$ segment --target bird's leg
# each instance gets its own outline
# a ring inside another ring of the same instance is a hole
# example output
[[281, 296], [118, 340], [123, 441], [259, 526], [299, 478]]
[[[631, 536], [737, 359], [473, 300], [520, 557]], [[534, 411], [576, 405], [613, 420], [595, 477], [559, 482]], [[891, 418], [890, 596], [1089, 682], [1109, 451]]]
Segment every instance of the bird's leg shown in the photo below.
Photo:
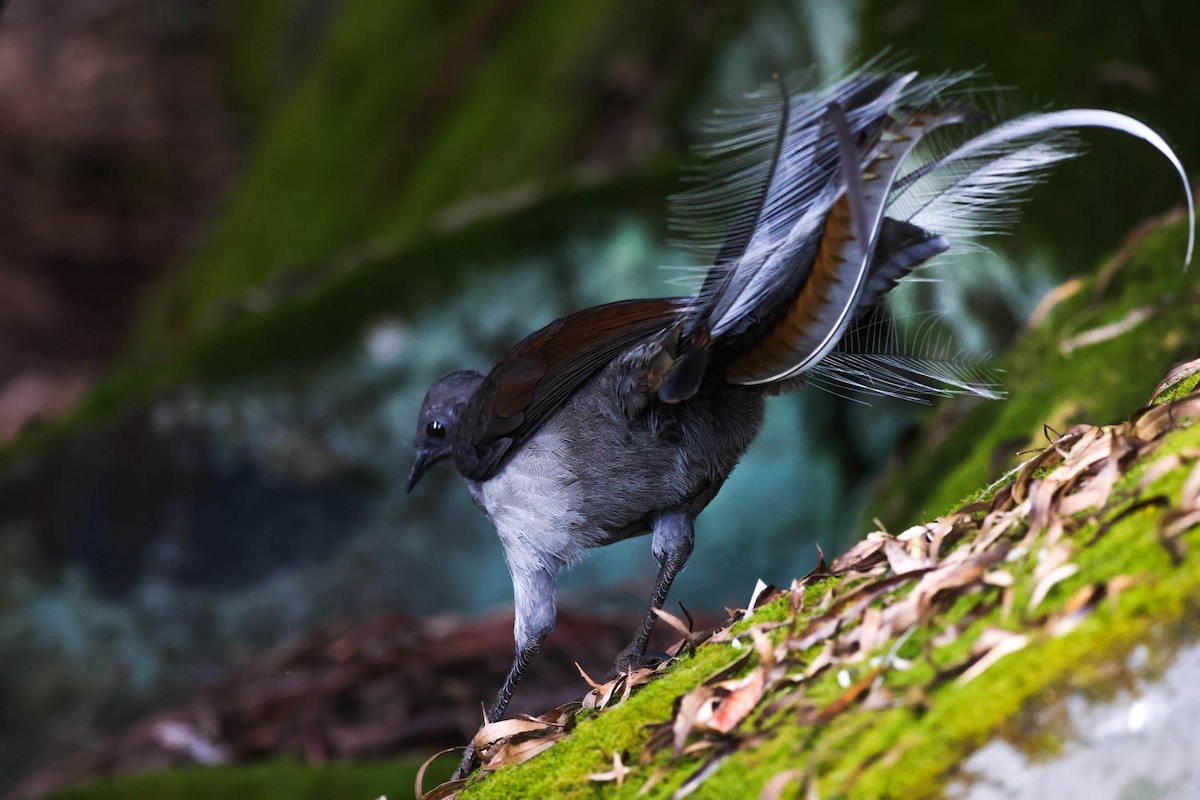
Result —
[[[510, 570], [514, 585], [515, 609], [514, 635], [516, 642], [515, 656], [496, 699], [488, 710], [486, 719], [488, 723], [499, 721], [503, 716], [515, 690], [531, 660], [540, 650], [542, 644], [553, 628], [556, 614], [555, 577], [542, 569], [522, 570], [510, 560]], [[479, 765], [473, 741], [468, 746], [452, 779], [464, 778]]]
[[692, 519], [682, 512], [676, 511], [662, 514], [654, 521], [652, 547], [659, 571], [648, 609], [638, 632], [632, 642], [618, 655], [615, 666], [617, 671], [624, 671], [639, 664], [645, 653], [650, 636], [657, 618], [656, 610], [662, 609], [674, 579], [686, 564], [693, 548], [694, 532]]

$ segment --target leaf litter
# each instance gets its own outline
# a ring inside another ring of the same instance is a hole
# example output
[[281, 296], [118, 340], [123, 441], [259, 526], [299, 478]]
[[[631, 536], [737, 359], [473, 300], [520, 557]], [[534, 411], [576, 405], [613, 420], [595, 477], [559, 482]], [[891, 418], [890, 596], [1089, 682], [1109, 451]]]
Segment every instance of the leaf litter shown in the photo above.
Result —
[[[633, 765], [621, 751], [601, 755], [609, 767], [586, 776], [595, 784], [637, 782], [642, 797], [669, 776], [669, 766], [685, 758], [699, 761], [673, 794], [683, 798], [701, 786], [734, 752], [762, 745], [779, 725], [801, 725], [814, 735], [853, 708], [884, 709], [903, 703], [930, 703], [920, 686], [894, 693], [887, 686], [889, 675], [912, 667], [898, 652], [918, 630], [925, 658], [967, 636], [974, 637], [958, 662], [935, 667], [935, 683], [954, 677], [956, 685], [968, 684], [1013, 653], [1044, 639], [1068, 635], [1104, 600], [1112, 601], [1147, 576], [1123, 575], [1078, 587], [1054, 604], [1055, 590], [1080, 571], [1075, 559], [1119, 519], [1147, 508], [1159, 509], [1158, 540], [1177, 565], [1187, 556], [1182, 534], [1200, 524], [1200, 462], [1195, 451], [1169, 454], [1149, 462], [1139, 482], [1126, 489], [1120, 479], [1154, 452], [1168, 432], [1200, 420], [1200, 392], [1140, 410], [1127, 422], [1109, 426], [1076, 425], [1056, 438], [992, 488], [992, 497], [893, 536], [881, 525], [828, 565], [822, 554], [817, 568], [785, 590], [759, 583], [746, 610], [730, 610], [730, 621], [720, 629], [697, 634], [681, 619], [663, 611], [659, 617], [683, 637], [668, 661], [596, 682], [579, 670], [590, 689], [581, 700], [538, 717], [485, 725], [475, 740], [489, 771], [530, 759], [570, 734], [579, 712], [600, 713], [624, 703], [637, 688], [658, 678], [676, 659], [700, 646], [728, 646], [737, 656], [676, 700], [670, 717], [653, 724]], [[786, 768], [765, 784], [761, 797], [778, 797], [788, 785], [802, 785], [805, 796], [817, 796], [815, 768], [797, 759], [804, 769]], [[1177, 499], [1147, 493], [1161, 477], [1196, 460]], [[786, 597], [786, 620], [755, 623], [753, 610]], [[952, 621], [950, 610], [968, 595], [976, 599]], [[999, 608], [999, 621], [973, 625]], [[809, 589], [823, 589], [814, 604]], [[1091, 537], [1072, 535], [1087, 528]]]

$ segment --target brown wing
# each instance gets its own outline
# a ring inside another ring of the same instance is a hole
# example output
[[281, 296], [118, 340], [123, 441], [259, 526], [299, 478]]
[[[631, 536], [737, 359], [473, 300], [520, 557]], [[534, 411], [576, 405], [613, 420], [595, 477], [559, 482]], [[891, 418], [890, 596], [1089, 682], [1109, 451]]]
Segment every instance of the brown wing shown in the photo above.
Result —
[[547, 419], [593, 375], [627, 349], [674, 324], [687, 303], [687, 298], [659, 298], [615, 302], [573, 313], [531, 334], [510, 350], [485, 379], [467, 407], [456, 442], [455, 461], [458, 468], [467, 478], [479, 481], [488, 479], [504, 465], [506, 455], [537, 432]]

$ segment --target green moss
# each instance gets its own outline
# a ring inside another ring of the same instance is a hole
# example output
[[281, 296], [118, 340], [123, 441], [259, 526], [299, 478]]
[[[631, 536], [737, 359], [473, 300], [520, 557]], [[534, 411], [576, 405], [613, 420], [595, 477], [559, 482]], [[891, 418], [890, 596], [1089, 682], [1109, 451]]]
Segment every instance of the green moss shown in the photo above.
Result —
[[[1180, 268], [1186, 241], [1186, 225], [1181, 221], [1149, 233], [1101, 290], [1093, 277], [1084, 279], [1075, 293], [1057, 305], [1045, 322], [1027, 334], [1000, 363], [1009, 397], [1001, 402], [979, 402], [955, 424], [952, 433], [931, 448], [918, 444], [902, 468], [894, 468], [864, 518], [879, 517], [898, 529], [964, 501], [979, 499], [991, 482], [1024, 459], [1023, 453], [1046, 444], [1045, 427], [1062, 432], [1075, 423], [1106, 424], [1126, 417], [1130, 410], [1149, 403], [1149, 391], [1174, 364], [1195, 358], [1200, 349], [1200, 304], [1194, 303], [1195, 275]], [[1154, 308], [1153, 317], [1103, 341], [1064, 353], [1062, 345], [1075, 337], [1130, 318], [1131, 311]]]
[[[190, 768], [100, 780], [56, 792], [48, 796], [48, 800], [108, 800], [112, 798], [171, 798], [175, 800], [231, 800], [274, 797], [292, 800], [342, 798], [373, 798], [385, 795], [393, 800], [414, 796], [413, 787], [420, 761], [371, 764], [335, 764], [315, 766], [288, 761], [276, 762], [240, 767]], [[426, 773], [426, 789], [448, 778], [452, 766], [436, 763]]]
[[1193, 392], [1200, 384], [1200, 371], [1196, 374], [1184, 379], [1154, 397], [1153, 404], [1157, 405], [1174, 401], [1183, 397]]

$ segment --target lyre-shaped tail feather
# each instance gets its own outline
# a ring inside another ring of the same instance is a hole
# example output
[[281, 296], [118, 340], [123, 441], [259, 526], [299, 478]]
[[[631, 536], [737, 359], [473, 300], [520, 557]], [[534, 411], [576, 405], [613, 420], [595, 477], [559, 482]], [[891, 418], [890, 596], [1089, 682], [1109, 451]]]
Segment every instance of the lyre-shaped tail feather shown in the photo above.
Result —
[[1002, 398], [998, 373], [981, 365], [978, 359], [953, 347], [948, 332], [939, 327], [936, 315], [917, 315], [918, 319], [896, 319], [883, 309], [875, 308], [856, 324], [839, 343], [836, 349], [807, 373], [808, 382], [815, 387], [855, 400], [873, 396], [921, 402], [929, 398], [970, 395], [990, 399]]
[[1189, 233], [1184, 265], [1191, 265], [1195, 236], [1195, 210], [1193, 194], [1183, 165], [1164, 139], [1145, 124], [1124, 114], [1102, 109], [1068, 109], [1018, 117], [970, 139], [948, 153], [927, 163], [907, 174], [897, 183], [890, 204], [907, 211], [907, 218], [918, 224], [940, 225], [939, 232], [957, 224], [963, 231], [988, 232], [988, 215], [1000, 214], [1015, 201], [1019, 201], [1019, 193], [1038, 181], [1047, 167], [1078, 154], [1071, 146], [1072, 134], [1080, 128], [1101, 127], [1126, 133], [1153, 145], [1174, 167], [1183, 185], [1189, 218]]
[[710, 151], [723, 157], [707, 185], [676, 198], [677, 228], [698, 237], [699, 249], [716, 257], [688, 312], [678, 371], [666, 375], [660, 397], [673, 403], [693, 394], [707, 369], [734, 383], [786, 383], [808, 375], [843, 385], [874, 382], [886, 394], [903, 397], [965, 392], [988, 395], [987, 383], [961, 378], [958, 361], [947, 368], [899, 353], [839, 352], [838, 345], [856, 318], [912, 270], [958, 241], [996, 231], [1011, 221], [1022, 191], [1040, 180], [1049, 166], [1076, 155], [1073, 132], [1080, 127], [1105, 127], [1135, 135], [1160, 150], [1183, 179], [1191, 223], [1186, 259], [1190, 263], [1194, 238], [1194, 204], [1182, 165], [1164, 140], [1144, 124], [1116, 112], [1080, 109], [1021, 116], [938, 153], [925, 152], [919, 166], [905, 170], [905, 161], [919, 148], [932, 152], [925, 134], [951, 123], [971, 122], [983, 116], [945, 98], [970, 76], [964, 73], [927, 77], [857, 73], [826, 90], [804, 92], [766, 91], [756, 95], [750, 113], [725, 117], [715, 129], [728, 135], [727, 143]]

